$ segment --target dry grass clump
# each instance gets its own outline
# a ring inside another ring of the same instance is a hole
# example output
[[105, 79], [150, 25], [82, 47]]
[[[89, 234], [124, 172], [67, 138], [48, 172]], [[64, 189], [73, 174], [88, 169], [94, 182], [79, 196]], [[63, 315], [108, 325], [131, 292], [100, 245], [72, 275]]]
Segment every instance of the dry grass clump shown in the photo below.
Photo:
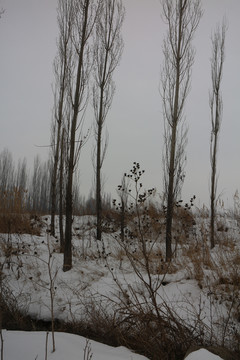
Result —
[[6, 233], [10, 234], [12, 233], [25, 234], [40, 235], [39, 221], [37, 221], [27, 213], [26, 207], [26, 203], [27, 191], [23, 189], [17, 187], [8, 191], [0, 192], [0, 233]]
[[177, 223], [182, 225], [183, 230], [187, 232], [188, 233], [196, 223], [194, 216], [191, 211], [187, 208], [186, 207], [178, 206], [179, 207], [175, 207], [174, 214], [174, 218]]
[[220, 247], [216, 250], [215, 255], [215, 271], [217, 272], [219, 280], [220, 279], [225, 279], [226, 283], [234, 285], [238, 285], [240, 288], [240, 249], [236, 247], [235, 247], [233, 252], [232, 250], [232, 244], [227, 250], [226, 246], [225, 248]]
[[200, 288], [204, 287], [205, 275], [204, 270], [213, 270], [214, 266], [211, 255], [209, 247], [205, 241], [202, 242], [194, 241], [188, 244], [183, 245], [182, 248], [181, 266], [187, 270], [188, 277], [192, 279], [196, 279]]
[[240, 251], [236, 249], [234, 252], [228, 251], [218, 251], [216, 255], [215, 266], [215, 272], [217, 275], [217, 280], [215, 284], [215, 290], [218, 291], [222, 301], [231, 306], [235, 317], [240, 322]]
[[[1, 324], [2, 328], [10, 329], [20, 329], [25, 330], [29, 329], [31, 322], [31, 318], [27, 314], [28, 306], [25, 295], [21, 293], [17, 298], [9, 288], [6, 279], [4, 278], [4, 274], [0, 269], [1, 273], [0, 275], [1, 281], [1, 291], [0, 295], [1, 315]], [[19, 300], [22, 298], [22, 301]]]
[[124, 217], [124, 222], [126, 227], [131, 222], [135, 215], [131, 212], [126, 209], [123, 214], [122, 212], [120, 203], [114, 203], [114, 208], [104, 210], [102, 215], [103, 217], [103, 225], [102, 223], [103, 232], [108, 233], [113, 233], [119, 230], [119, 229], [121, 225], [123, 215]]
[[28, 234], [40, 236], [41, 230], [40, 224], [33, 220], [32, 220], [30, 215], [29, 214], [7, 213], [0, 213], [0, 233], [4, 233], [11, 234], [15, 233], [20, 234]]
[[[93, 298], [90, 296], [84, 305], [86, 318], [81, 324], [80, 332], [86, 336], [114, 346], [125, 346], [138, 352], [154, 360], [162, 359], [165, 360], [176, 360], [183, 357], [191, 343], [194, 343], [193, 336], [192, 331], [185, 326], [178, 317], [177, 318], [167, 306], [162, 305], [162, 312], [161, 316], [157, 315], [150, 305], [145, 308], [143, 304], [130, 302], [124, 306], [115, 306], [111, 301], [97, 305]], [[111, 313], [107, 310], [113, 307], [115, 309]], [[76, 322], [74, 327], [77, 328]]]
[[[8, 264], [12, 256], [17, 256], [21, 254], [22, 253], [22, 249], [17, 245], [19, 244], [14, 244], [10, 241], [5, 240], [0, 238], [0, 255], [3, 256], [6, 261], [7, 265]], [[27, 249], [26, 249], [25, 252], [29, 250]]]
[[209, 241], [209, 235], [207, 229], [202, 226], [199, 236], [196, 240], [191, 243], [187, 244], [183, 247], [183, 261], [182, 265], [187, 269], [188, 277], [196, 279], [200, 288], [208, 288], [216, 301], [220, 304], [224, 304], [228, 310], [230, 320], [230, 314], [235, 320], [240, 321], [240, 249], [236, 241], [231, 236], [230, 232], [226, 231], [227, 227], [222, 219], [221, 225], [223, 230], [217, 230], [217, 244], [214, 249], [210, 250]]

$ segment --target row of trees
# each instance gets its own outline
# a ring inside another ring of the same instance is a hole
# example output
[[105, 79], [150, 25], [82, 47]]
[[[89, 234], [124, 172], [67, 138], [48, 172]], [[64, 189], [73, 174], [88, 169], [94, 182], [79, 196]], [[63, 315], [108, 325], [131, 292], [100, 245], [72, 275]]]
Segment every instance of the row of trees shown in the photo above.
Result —
[[[172, 223], [175, 204], [179, 198], [185, 175], [184, 170], [184, 166], [186, 158], [185, 151], [187, 140], [187, 129], [184, 123], [184, 107], [190, 88], [191, 73], [194, 60], [195, 52], [192, 43], [193, 37], [203, 13], [200, 0], [188, 1], [190, 0], [162, 0], [162, 9], [163, 17], [166, 22], [168, 30], [163, 45], [163, 50], [164, 60], [161, 80], [164, 123], [164, 132], [165, 146], [163, 158], [164, 178], [167, 211], [166, 214], [166, 261], [171, 260], [172, 254]], [[217, 151], [218, 139], [222, 115], [222, 100], [220, 88], [222, 77], [225, 47], [226, 23], [224, 19], [222, 25], [217, 27], [212, 37], [211, 77], [212, 81], [212, 89], [209, 95], [212, 128], [211, 132], [210, 151], [211, 173], [211, 191], [210, 195], [211, 203], [211, 221], [210, 225], [211, 241], [211, 247], [213, 248], [215, 244], [214, 236], [215, 232], [215, 227], [217, 183]]]
[[31, 175], [27, 167], [27, 159], [19, 160], [17, 166], [15, 166], [11, 153], [6, 149], [0, 153], [0, 188], [1, 208], [5, 211], [17, 211], [21, 212], [25, 210], [30, 212], [47, 213], [50, 209], [49, 203], [50, 193], [50, 181], [49, 162], [41, 162], [39, 156], [35, 156], [33, 170]]
[[[34, 215], [37, 214], [49, 214], [51, 210], [51, 183], [52, 165], [49, 160], [43, 162], [38, 155], [34, 159], [33, 168], [30, 172], [26, 159], [20, 159], [16, 165], [9, 150], [5, 149], [0, 154], [0, 213], [21, 213], [28, 212]], [[95, 196], [92, 189], [86, 197], [80, 194], [78, 182], [76, 178], [73, 185], [73, 212], [77, 215], [96, 215], [96, 205]], [[111, 196], [108, 194], [103, 194], [103, 210], [105, 211], [111, 207]], [[56, 211], [58, 215], [60, 208], [58, 201], [56, 204]]]
[[[93, 106], [95, 119], [94, 130], [96, 142], [93, 158], [95, 172], [97, 227], [97, 239], [101, 241], [102, 223], [102, 190], [101, 171], [107, 147], [107, 138], [104, 139], [104, 124], [113, 99], [115, 87], [113, 80], [113, 73], [120, 60], [123, 47], [123, 41], [121, 35], [121, 28], [124, 16], [124, 8], [121, 0], [58, 0], [58, 23], [59, 33], [57, 54], [54, 63], [55, 81], [54, 114], [52, 129], [52, 148], [53, 166], [51, 192], [51, 234], [55, 235], [55, 225], [56, 203], [59, 198], [60, 210], [60, 225], [61, 243], [64, 250], [64, 272], [72, 268], [72, 244], [73, 184], [74, 173], [76, 169], [81, 150], [88, 138], [89, 132], [83, 132], [84, 117], [90, 98]], [[63, 212], [66, 216], [65, 229], [64, 235], [62, 218]]]

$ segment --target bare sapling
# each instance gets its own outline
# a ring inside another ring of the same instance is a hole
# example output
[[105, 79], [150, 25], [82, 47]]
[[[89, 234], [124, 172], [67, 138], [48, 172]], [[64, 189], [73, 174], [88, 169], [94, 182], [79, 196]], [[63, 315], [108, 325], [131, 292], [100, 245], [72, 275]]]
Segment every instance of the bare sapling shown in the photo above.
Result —
[[54, 305], [55, 289], [56, 291], [55, 285], [55, 281], [57, 274], [57, 269], [54, 274], [52, 273], [53, 261], [52, 262], [53, 251], [52, 251], [50, 242], [49, 237], [50, 239], [49, 233], [47, 233], [47, 237], [48, 257], [47, 263], [48, 269], [48, 273], [50, 282], [49, 287], [50, 297], [50, 301], [51, 321], [51, 327], [52, 341], [52, 345], [53, 347], [52, 352], [55, 352], [55, 335], [54, 330], [55, 332], [54, 321]]
[[92, 350], [91, 348], [91, 344], [89, 340], [90, 339], [86, 339], [86, 343], [84, 349], [84, 360], [91, 360], [93, 356]]
[[118, 206], [119, 206], [120, 210], [120, 225], [121, 237], [121, 241], [124, 242], [125, 236], [125, 231], [127, 218], [128, 210], [128, 201], [129, 189], [128, 191], [129, 184], [129, 180], [127, 179], [125, 175], [124, 175], [122, 179], [121, 185], [118, 186], [118, 193], [120, 198], [120, 202]]
[[34, 250], [34, 254], [24, 254], [29, 257], [34, 257], [38, 261], [44, 264], [47, 268], [48, 280], [40, 279], [42, 278], [36, 279], [32, 277], [29, 278], [32, 282], [37, 284], [40, 287], [48, 290], [50, 297], [50, 304], [51, 324], [52, 346], [52, 352], [55, 352], [56, 348], [55, 341], [55, 327], [54, 306], [54, 302], [56, 291], [55, 281], [56, 281], [58, 271], [58, 267], [55, 267], [55, 263], [53, 253], [54, 255], [55, 250], [51, 242], [50, 230], [47, 229], [47, 236], [46, 240], [47, 252], [47, 258], [42, 258], [38, 255], [38, 251]]
[[47, 330], [46, 334], [45, 345], [45, 360], [47, 360], [48, 356], [48, 337], [49, 333]]
[[[124, 229], [124, 240], [122, 240], [121, 233], [113, 235], [117, 242], [120, 248], [124, 252], [127, 263], [123, 264], [121, 277], [119, 277], [119, 270], [116, 272], [107, 253], [105, 258], [107, 266], [118, 288], [118, 293], [116, 293], [116, 312], [115, 317], [119, 323], [127, 328], [132, 335], [137, 333], [138, 340], [141, 337], [142, 346], [145, 352], [150, 354], [154, 346], [158, 354], [166, 355], [166, 352], [170, 357], [169, 349], [174, 347], [171, 338], [174, 337], [178, 342], [178, 347], [183, 350], [190, 340], [193, 330], [187, 327], [183, 320], [179, 316], [175, 310], [162, 298], [159, 291], [165, 282], [166, 275], [170, 271], [171, 263], [164, 261], [160, 241], [163, 225], [164, 214], [160, 213], [153, 216], [150, 211], [149, 203], [151, 198], [155, 191], [154, 188], [145, 191], [142, 182], [142, 177], [145, 171], [141, 169], [139, 163], [133, 162], [133, 168], [125, 176], [129, 183], [129, 187], [118, 186], [118, 194], [121, 190], [128, 192], [128, 201], [125, 208], [130, 219]], [[129, 283], [124, 275], [125, 265], [129, 269], [129, 264], [135, 279], [134, 283]], [[121, 201], [114, 200], [114, 205], [118, 211], [122, 212]], [[108, 300], [114, 302], [113, 298]], [[154, 343], [151, 341], [154, 337]]]

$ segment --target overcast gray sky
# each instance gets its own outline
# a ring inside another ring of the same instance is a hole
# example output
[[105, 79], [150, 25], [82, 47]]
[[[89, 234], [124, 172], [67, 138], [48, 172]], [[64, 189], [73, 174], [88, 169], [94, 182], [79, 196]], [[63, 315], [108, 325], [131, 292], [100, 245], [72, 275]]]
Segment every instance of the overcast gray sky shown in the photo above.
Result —
[[[156, 187], [158, 192], [162, 192], [162, 169], [163, 128], [162, 107], [159, 89], [162, 55], [162, 42], [166, 29], [161, 19], [161, 8], [159, 0], [122, 0], [126, 8], [126, 14], [123, 31], [125, 45], [121, 62], [115, 73], [116, 93], [106, 123], [109, 134], [109, 145], [103, 169], [105, 176], [105, 191], [113, 194], [121, 179], [122, 174], [130, 169], [133, 161], [139, 161], [146, 173], [143, 183], [147, 187]], [[52, 63], [56, 52], [56, 41], [57, 35], [56, 12], [57, 0], [0, 0], [0, 6], [6, 10], [0, 22], [0, 153], [5, 147], [11, 151], [15, 159], [26, 157], [30, 167], [36, 154], [40, 154], [42, 159], [47, 157], [48, 148], [39, 148], [34, 145], [49, 145], [51, 116], [53, 101], [51, 85], [53, 81]], [[201, 0], [204, 13], [194, 39], [196, 51], [195, 63], [193, 69], [191, 91], [185, 108], [186, 122], [189, 126], [187, 154], [186, 178], [183, 189], [183, 197], [186, 202], [194, 193], [200, 202], [209, 205], [209, 187], [210, 169], [209, 152], [210, 130], [210, 114], [208, 97], [210, 86], [210, 65], [211, 47], [210, 36], [216, 25], [226, 15], [229, 26], [226, 38], [226, 57], [224, 68], [222, 87], [223, 99], [223, 116], [218, 157], [218, 171], [219, 175], [218, 190], [226, 204], [231, 203], [235, 190], [240, 188], [240, 143], [239, 139], [240, 129], [240, 109], [239, 105], [240, 73], [239, 69], [240, 59], [240, 0]], [[92, 184], [93, 174], [91, 156], [93, 136], [82, 151], [80, 162], [80, 177], [81, 193], [87, 195]], [[93, 120], [89, 115], [86, 119], [86, 127], [90, 126]]]

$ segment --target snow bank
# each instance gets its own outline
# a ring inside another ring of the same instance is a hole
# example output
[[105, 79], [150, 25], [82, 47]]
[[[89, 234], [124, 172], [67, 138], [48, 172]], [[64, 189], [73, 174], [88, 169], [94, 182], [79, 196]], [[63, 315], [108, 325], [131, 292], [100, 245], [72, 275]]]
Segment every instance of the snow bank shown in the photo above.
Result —
[[[3, 330], [3, 334], [4, 360], [45, 360], [45, 354], [46, 332], [35, 332], [9, 331]], [[84, 360], [84, 350], [86, 346], [86, 338], [76, 335], [58, 332], [59, 333], [55, 333], [56, 345], [56, 351], [52, 354], [51, 337], [50, 333], [48, 337], [48, 360]], [[123, 346], [115, 348], [91, 340], [89, 343], [92, 355], [92, 360], [148, 360], [146, 357], [135, 354]]]

